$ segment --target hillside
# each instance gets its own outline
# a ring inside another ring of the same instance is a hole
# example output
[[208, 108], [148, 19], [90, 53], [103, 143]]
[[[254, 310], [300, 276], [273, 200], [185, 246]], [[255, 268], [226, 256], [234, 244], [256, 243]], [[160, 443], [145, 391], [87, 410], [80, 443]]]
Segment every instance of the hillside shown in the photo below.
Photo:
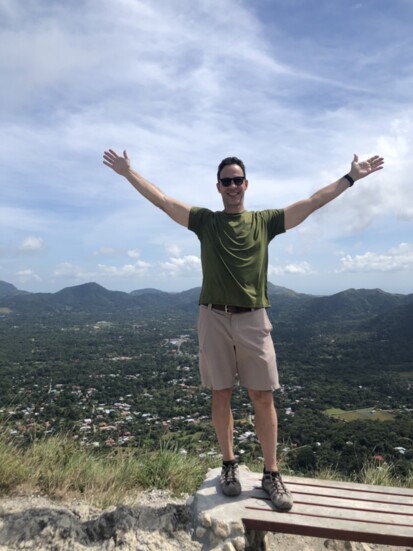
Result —
[[[199, 288], [177, 293], [167, 293], [151, 289], [128, 293], [109, 291], [95, 282], [63, 289], [57, 293], [31, 293], [0, 298], [0, 403], [10, 405], [0, 409], [0, 420], [14, 438], [28, 443], [33, 438], [63, 432], [68, 433], [88, 447], [102, 448], [143, 446], [149, 449], [172, 443], [184, 452], [213, 457], [218, 453], [210, 420], [210, 394], [200, 388], [198, 365], [197, 319]], [[412, 295], [389, 294], [379, 290], [352, 289], [330, 296], [321, 297], [297, 293], [291, 290], [270, 285], [271, 318], [282, 389], [274, 394], [279, 413], [280, 450], [291, 469], [304, 474], [333, 465], [346, 477], [358, 473], [365, 462], [379, 455], [392, 463], [398, 476], [404, 478], [413, 455], [411, 395], [413, 384]], [[245, 461], [256, 461], [261, 451], [254, 436], [251, 406], [244, 390], [236, 387], [233, 396], [236, 444], [241, 450]]]
[[[153, 309], [157, 312], [166, 312], [171, 308], [184, 312], [196, 313], [200, 288], [195, 288], [176, 293], [169, 293], [154, 289], [135, 290], [130, 293], [108, 290], [96, 283], [88, 283], [63, 289], [55, 293], [29, 293], [17, 290], [13, 285], [0, 281], [0, 307], [7, 307], [15, 314], [58, 314], [66, 312], [103, 313], [113, 313], [120, 310], [129, 311], [143, 311]], [[283, 316], [288, 316], [284, 321], [304, 324], [321, 322], [326, 323], [345, 320], [350, 321], [366, 319], [388, 312], [400, 306], [413, 304], [413, 294], [407, 295], [387, 293], [379, 289], [351, 289], [329, 296], [317, 296], [298, 293], [292, 290], [269, 283], [268, 290], [270, 301], [272, 305], [271, 313], [275, 320], [283, 321]]]
[[5, 297], [9, 297], [21, 294], [26, 294], [26, 292], [18, 289], [13, 285], [9, 283], [2, 281], [0, 281], [0, 299]]

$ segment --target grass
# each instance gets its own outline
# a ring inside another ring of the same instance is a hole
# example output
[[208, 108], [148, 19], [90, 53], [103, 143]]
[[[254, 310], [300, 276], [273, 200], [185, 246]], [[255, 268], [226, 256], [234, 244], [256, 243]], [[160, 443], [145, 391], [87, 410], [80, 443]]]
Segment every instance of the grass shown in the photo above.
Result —
[[0, 493], [7, 494], [16, 493], [20, 490], [36, 492], [59, 498], [80, 495], [96, 506], [105, 507], [123, 502], [128, 497], [132, 498], [139, 491], [150, 488], [167, 489], [174, 495], [193, 493], [203, 480], [209, 465], [206, 461], [201, 462], [198, 457], [180, 454], [177, 450], [163, 446], [157, 451], [148, 451], [131, 448], [117, 448], [105, 453], [81, 446], [67, 436], [56, 436], [35, 441], [27, 449], [19, 448], [4, 436], [0, 436]]
[[325, 414], [334, 418], [338, 418], [344, 421], [364, 420], [393, 421], [396, 415], [390, 412], [381, 410], [372, 407], [370, 408], [364, 408], [356, 410], [347, 411], [337, 408], [331, 408], [324, 411]]
[[[36, 492], [57, 498], [81, 497], [91, 504], [104, 508], [109, 506], [132, 501], [140, 491], [147, 489], [167, 489], [174, 495], [193, 494], [204, 479], [208, 468], [218, 465], [217, 460], [206, 459], [202, 460], [197, 455], [183, 454], [169, 444], [163, 444], [158, 450], [150, 451], [133, 448], [113, 448], [105, 453], [96, 449], [83, 447], [68, 436], [60, 435], [34, 441], [28, 448], [19, 447], [6, 436], [0, 434], [0, 494], [7, 495], [29, 492]], [[392, 466], [385, 463], [369, 462], [353, 477], [352, 481], [368, 484], [413, 487], [413, 467], [408, 476], [401, 480], [394, 475]], [[343, 476], [333, 468], [327, 468], [313, 474], [313, 478], [336, 480], [343, 480]], [[280, 470], [285, 474], [295, 475], [289, 468], [285, 458], [280, 457]], [[262, 472], [262, 461], [256, 461], [247, 465], [253, 471]]]
[[402, 481], [394, 472], [393, 465], [386, 463], [379, 465], [374, 461], [370, 461], [363, 466], [359, 474], [355, 479], [356, 482], [360, 482], [365, 484], [380, 485], [395, 487], [406, 487], [413, 488], [413, 468], [410, 468], [409, 474]]

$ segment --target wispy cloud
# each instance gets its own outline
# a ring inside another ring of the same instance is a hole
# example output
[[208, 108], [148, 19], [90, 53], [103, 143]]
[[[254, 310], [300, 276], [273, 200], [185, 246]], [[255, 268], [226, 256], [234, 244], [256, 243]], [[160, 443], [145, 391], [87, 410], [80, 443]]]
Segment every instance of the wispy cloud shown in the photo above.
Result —
[[[376, 10], [367, 2], [343, 3], [320, 0], [315, 13], [307, 2], [246, 2], [242, 0], [180, 1], [121, 0], [105, 3], [89, 0], [72, 4], [45, 0], [22, 2], [0, 1], [0, 69], [5, 85], [0, 88], [0, 130], [4, 138], [0, 152], [0, 251], [7, 264], [0, 266], [2, 277], [12, 279], [20, 268], [16, 248], [30, 236], [44, 241], [26, 243], [26, 252], [47, 249], [48, 259], [28, 267], [42, 279], [37, 288], [47, 290], [63, 278], [68, 282], [92, 279], [136, 288], [150, 276], [162, 278], [163, 285], [184, 288], [191, 273], [200, 278], [199, 244], [194, 236], [169, 220], [100, 162], [103, 148], [128, 149], [136, 169], [170, 195], [192, 205], [223, 208], [214, 186], [217, 163], [225, 156], [235, 154], [246, 161], [249, 181], [247, 207], [253, 209], [284, 207], [347, 173], [353, 152], [365, 156], [376, 153], [386, 156], [386, 170], [358, 183], [333, 204], [316, 213], [284, 242], [297, 241], [292, 254], [273, 269], [272, 276], [299, 274], [302, 281], [310, 281], [317, 264], [319, 286], [335, 269], [334, 260], [312, 256], [331, 250], [335, 239], [369, 237], [369, 253], [379, 255], [383, 245], [375, 235], [388, 225], [392, 232], [393, 246], [410, 240], [413, 213], [411, 189], [413, 128], [411, 40], [412, 3], [397, 0]], [[108, 263], [94, 264], [99, 257], [112, 257]]]
[[23, 283], [32, 282], [37, 282], [41, 281], [41, 279], [33, 270], [28, 268], [29, 269], [22, 269], [17, 272], [16, 275], [19, 281]]
[[160, 263], [161, 268], [164, 272], [164, 274], [170, 277], [195, 277], [199, 275], [201, 271], [201, 262], [199, 257], [195, 256], [188, 255], [183, 257], [177, 258], [171, 257], [168, 261]]
[[341, 267], [339, 271], [344, 272], [382, 272], [409, 271], [413, 270], [413, 244], [403, 243], [396, 247], [382, 253], [368, 251], [363, 254], [355, 255], [346, 255], [340, 259]]
[[308, 274], [313, 274], [317, 272], [311, 267], [309, 263], [305, 261], [294, 263], [290, 263], [283, 266], [279, 266], [269, 265], [268, 271], [269, 277], [274, 276], [288, 274], [299, 274], [303, 275]]
[[29, 252], [29, 253], [41, 251], [44, 247], [43, 238], [35, 236], [28, 236], [19, 243], [18, 248], [18, 252]]
[[142, 275], [146, 273], [150, 267], [150, 263], [141, 260], [137, 260], [134, 264], [127, 264], [120, 267], [100, 264], [99, 263], [98, 268], [102, 274], [113, 277], [118, 278], [134, 278]]

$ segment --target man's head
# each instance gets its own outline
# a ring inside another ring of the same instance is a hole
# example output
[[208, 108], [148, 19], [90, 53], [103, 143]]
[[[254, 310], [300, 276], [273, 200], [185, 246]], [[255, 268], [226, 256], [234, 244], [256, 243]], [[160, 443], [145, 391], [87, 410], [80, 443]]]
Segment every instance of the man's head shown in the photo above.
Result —
[[245, 166], [242, 160], [234, 156], [231, 157], [228, 157], [222, 160], [219, 165], [218, 167], [217, 176], [217, 182], [219, 182], [221, 172], [225, 166], [230, 165], [238, 165], [242, 170], [244, 178], [246, 175]]
[[239, 213], [244, 211], [244, 196], [245, 192], [248, 187], [248, 181], [245, 177], [245, 166], [243, 162], [236, 157], [226, 157], [219, 165], [217, 175], [218, 179], [217, 188], [222, 197], [224, 205], [224, 211], [230, 213]]

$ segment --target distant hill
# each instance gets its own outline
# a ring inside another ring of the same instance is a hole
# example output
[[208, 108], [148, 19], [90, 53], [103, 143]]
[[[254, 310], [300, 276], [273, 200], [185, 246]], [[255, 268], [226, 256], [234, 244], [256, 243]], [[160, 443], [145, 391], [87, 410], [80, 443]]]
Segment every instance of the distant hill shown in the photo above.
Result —
[[159, 294], [157, 295], [165, 294], [169, 294], [165, 292], [154, 288], [145, 288], [143, 289], [135, 290], [130, 292], [131, 295], [140, 296], [146, 294]]
[[355, 320], [378, 315], [388, 311], [399, 306], [413, 302], [413, 294], [409, 295], [393, 294], [385, 292], [379, 289], [349, 289], [330, 296], [316, 297], [306, 303], [305, 307], [299, 312], [303, 320], [322, 321], [330, 321], [338, 319], [347, 320]]
[[[0, 306], [10, 308], [12, 312], [29, 314], [44, 313], [83, 312], [94, 313], [136, 309], [143, 310], [152, 308], [158, 311], [173, 309], [183, 311], [191, 311], [196, 312], [201, 288], [197, 287], [185, 291], [171, 293], [152, 288], [136, 290], [129, 293], [118, 291], [110, 291], [96, 283], [92, 282], [65, 288], [55, 293], [28, 293], [17, 290], [13, 285], [3, 282], [4, 292], [0, 296]], [[281, 311], [291, 308], [291, 302], [298, 302], [313, 296], [300, 294], [292, 290], [269, 283], [268, 290], [271, 302]]]
[[[337, 329], [337, 325], [352, 322], [369, 324], [380, 332], [387, 330], [395, 333], [404, 334], [411, 326], [411, 308], [413, 304], [413, 295], [391, 294], [378, 289], [351, 289], [329, 296], [318, 296], [298, 293], [290, 289], [268, 283], [268, 291], [271, 304], [270, 317], [277, 326], [277, 333], [306, 334], [330, 328]], [[66, 313], [83, 313], [91, 315], [110, 315], [136, 312], [142, 315], [171, 315], [178, 313], [196, 316], [200, 291], [199, 287], [180, 292], [170, 293], [151, 288], [129, 292], [111, 291], [94, 282], [65, 288], [55, 293], [29, 293], [17, 290], [13, 285], [0, 281], [0, 306], [11, 310], [10, 314], [39, 315], [58, 315]]]
[[309, 295], [298, 293], [288, 288], [281, 286], [274, 285], [273, 283], [269, 282], [267, 287], [269, 296], [270, 295], [279, 296], [300, 297], [309, 297], [314, 295]]
[[13, 285], [9, 283], [2, 281], [0, 281], [0, 298], [13, 296], [21, 294], [26, 294], [26, 292], [18, 289]]

